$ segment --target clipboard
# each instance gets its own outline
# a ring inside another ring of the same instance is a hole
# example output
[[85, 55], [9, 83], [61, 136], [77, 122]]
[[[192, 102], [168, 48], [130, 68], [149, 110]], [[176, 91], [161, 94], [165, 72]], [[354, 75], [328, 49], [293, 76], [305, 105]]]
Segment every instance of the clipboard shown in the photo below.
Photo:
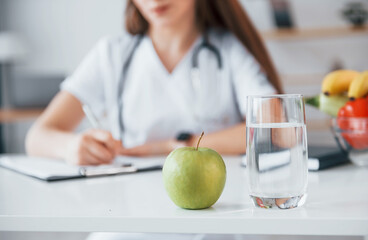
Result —
[[164, 157], [145, 158], [127, 157], [121, 156], [117, 157], [111, 165], [89, 166], [73, 166], [68, 164], [61, 160], [38, 157], [30, 157], [25, 155], [11, 154], [0, 155], [0, 166], [18, 173], [48, 182], [73, 179], [115, 175], [124, 174], [130, 174], [139, 172], [161, 170], [163, 166], [165, 159]]

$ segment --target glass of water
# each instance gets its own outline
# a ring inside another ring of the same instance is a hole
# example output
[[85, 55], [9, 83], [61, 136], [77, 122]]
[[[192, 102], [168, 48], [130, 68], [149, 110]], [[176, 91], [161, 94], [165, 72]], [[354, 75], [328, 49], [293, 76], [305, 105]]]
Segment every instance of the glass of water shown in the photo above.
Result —
[[247, 150], [246, 154], [247, 160], [247, 171], [249, 184], [250, 196], [255, 206], [268, 209], [288, 209], [297, 207], [303, 205], [306, 199], [306, 195], [308, 176], [307, 158], [308, 160], [304, 102], [302, 95], [292, 94], [285, 94], [283, 95], [255, 96], [249, 96], [247, 100], [246, 131], [246, 136]]

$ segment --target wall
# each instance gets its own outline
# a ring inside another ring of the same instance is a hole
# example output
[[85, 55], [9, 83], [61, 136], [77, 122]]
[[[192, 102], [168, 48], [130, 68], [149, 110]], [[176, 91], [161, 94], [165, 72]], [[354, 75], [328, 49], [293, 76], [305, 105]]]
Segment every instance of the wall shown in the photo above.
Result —
[[28, 56], [23, 63], [18, 64], [17, 68], [24, 71], [29, 71], [41, 73], [71, 73], [83, 57], [99, 38], [108, 34], [117, 34], [121, 32], [123, 19], [122, 16], [125, 0], [110, 0], [107, 2], [103, 0], [3, 0], [5, 12], [4, 18], [5, 22], [5, 29], [18, 32], [25, 41], [29, 52]]
[[[123, 18], [124, 0], [110, 0], [107, 5], [104, 0], [2, 0], [6, 11], [3, 17], [5, 21], [4, 25], [6, 29], [18, 32], [24, 39], [29, 50], [28, 58], [21, 64], [17, 64], [18, 69], [31, 71], [53, 73], [58, 72], [70, 74], [88, 51], [101, 36], [112, 34], [119, 34], [123, 28]], [[327, 71], [334, 59], [341, 59], [346, 66], [361, 70], [366, 66], [363, 60], [367, 49], [367, 35], [360, 37], [343, 37], [336, 39], [321, 39], [290, 41], [274, 41], [268, 42], [268, 46], [278, 68], [281, 73], [288, 74], [323, 73]], [[342, 27], [347, 25], [339, 14], [345, 5], [353, 0], [311, 0], [307, 1], [293, 0], [291, 6], [296, 26], [303, 29], [310, 28]], [[270, 14], [270, 6], [268, 0], [241, 0], [255, 24], [262, 31], [272, 30], [273, 26]]]

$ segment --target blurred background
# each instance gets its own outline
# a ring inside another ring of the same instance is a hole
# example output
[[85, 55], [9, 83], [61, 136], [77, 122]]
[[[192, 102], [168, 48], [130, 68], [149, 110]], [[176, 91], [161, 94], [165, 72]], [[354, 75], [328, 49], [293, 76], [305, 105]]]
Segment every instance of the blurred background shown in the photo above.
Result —
[[[125, 4], [123, 0], [0, 0], [0, 91], [1, 95], [0, 124], [0, 152], [17, 153], [24, 153], [24, 139], [28, 129], [59, 89], [59, 84], [66, 76], [70, 75], [97, 40], [103, 36], [119, 34], [123, 31], [123, 15]], [[300, 93], [310, 96], [319, 94], [321, 82], [324, 75], [333, 69], [348, 68], [360, 71], [368, 69], [368, 27], [363, 22], [360, 12], [368, 11], [368, 0], [240, 0], [261, 33], [282, 78], [283, 84], [287, 93]], [[307, 106], [308, 142], [317, 145], [335, 145], [334, 140], [329, 129], [328, 116]], [[0, 233], [0, 239], [57, 239], [53, 233], [8, 233]], [[72, 234], [62, 233], [57, 236], [61, 239], [83, 239], [87, 234]]]
[[[125, 4], [123, 0], [0, 0], [0, 71], [1, 102], [0, 121], [1, 152], [18, 153], [24, 152], [24, 140], [27, 130], [58, 90], [60, 82], [73, 71], [98, 39], [106, 35], [117, 35], [124, 31], [123, 15]], [[358, 14], [368, 10], [368, 0], [240, 0], [261, 33], [280, 74], [287, 93], [299, 93], [309, 96], [319, 94], [321, 82], [324, 75], [333, 69], [346, 68], [362, 71], [368, 69], [368, 27], [364, 23], [364, 14]], [[307, 106], [308, 136], [309, 142], [314, 144], [335, 145], [334, 141], [329, 129], [328, 116]]]

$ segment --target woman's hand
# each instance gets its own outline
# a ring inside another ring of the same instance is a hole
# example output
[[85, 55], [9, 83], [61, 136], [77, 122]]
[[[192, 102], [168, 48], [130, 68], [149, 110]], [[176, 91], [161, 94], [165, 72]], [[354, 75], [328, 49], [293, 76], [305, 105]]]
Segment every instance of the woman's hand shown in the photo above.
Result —
[[73, 139], [69, 144], [67, 148], [66, 161], [71, 164], [76, 165], [93, 165], [108, 164], [112, 162], [116, 155], [119, 149], [122, 149], [121, 141], [115, 140], [112, 136], [110, 132], [103, 130], [91, 129], [81, 134], [76, 135]]

